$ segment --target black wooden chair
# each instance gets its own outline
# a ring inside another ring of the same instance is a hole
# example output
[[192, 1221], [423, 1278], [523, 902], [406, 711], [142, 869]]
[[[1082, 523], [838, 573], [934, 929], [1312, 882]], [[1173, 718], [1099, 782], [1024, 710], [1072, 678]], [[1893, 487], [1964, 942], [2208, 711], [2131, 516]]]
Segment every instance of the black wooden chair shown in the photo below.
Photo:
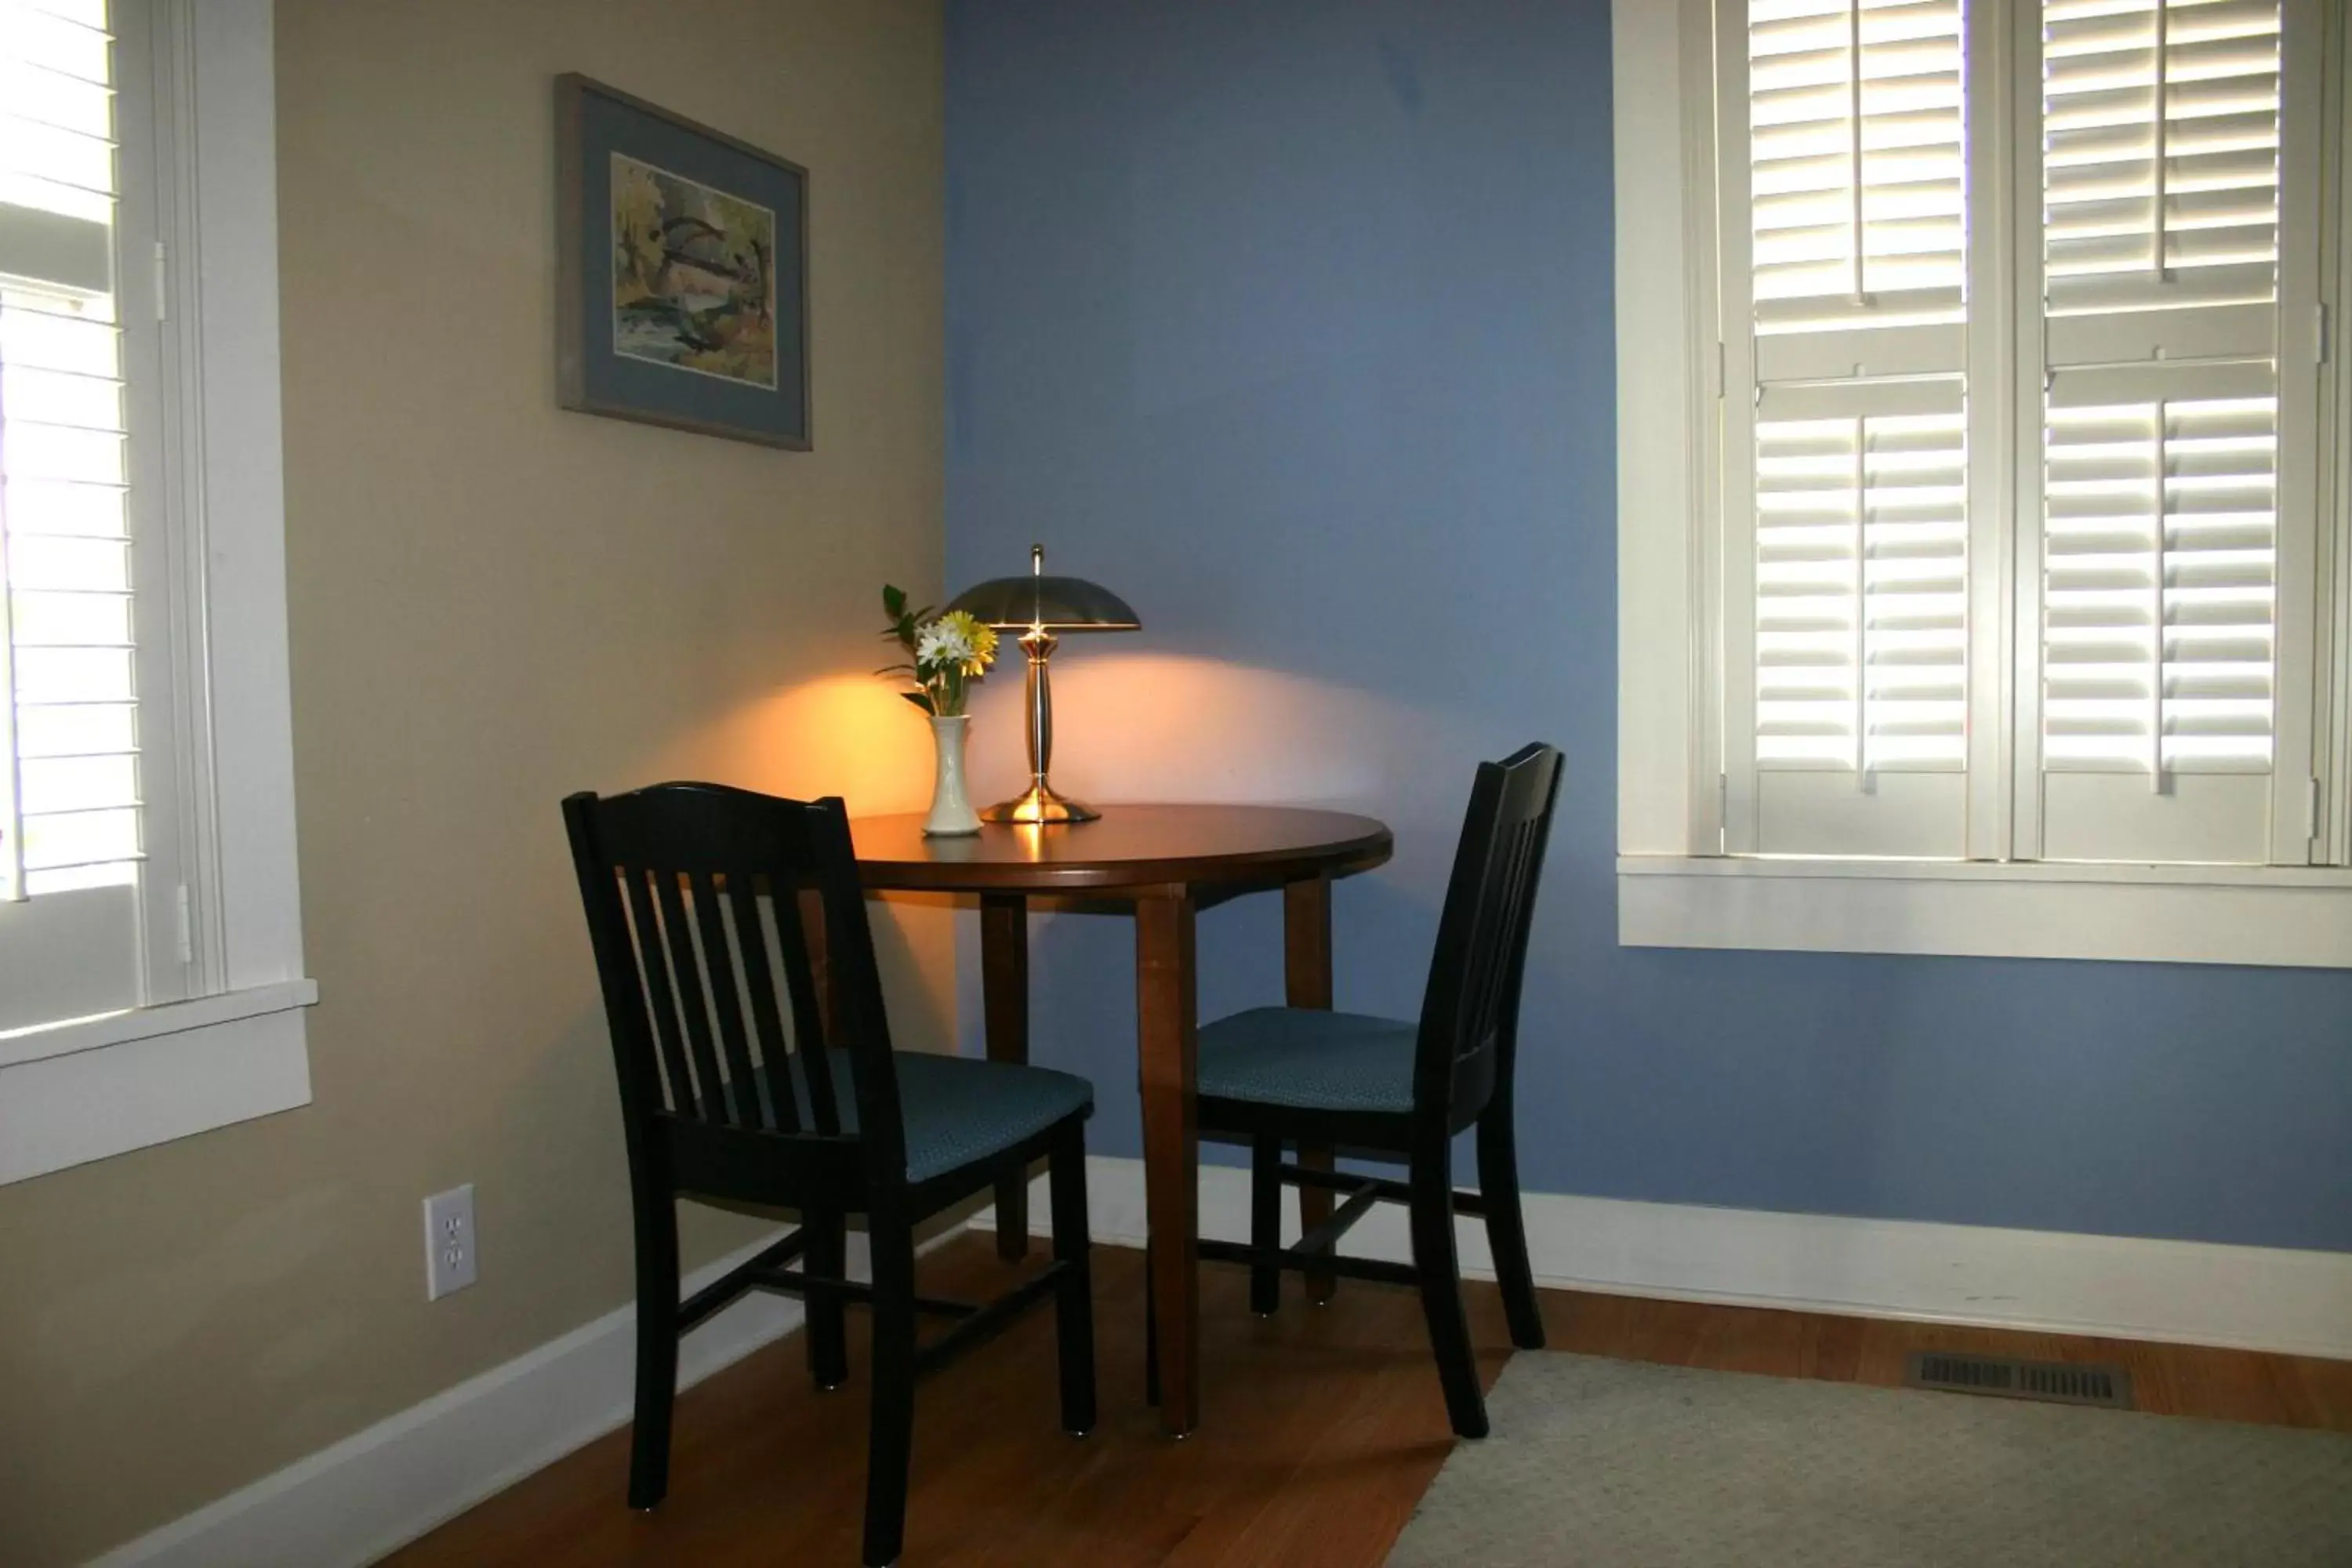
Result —
[[[1200, 1256], [1250, 1265], [1253, 1310], [1275, 1311], [1282, 1269], [1418, 1286], [1454, 1431], [1467, 1438], [1488, 1433], [1462, 1296], [1453, 1219], [1457, 1212], [1485, 1218], [1513, 1343], [1532, 1350], [1545, 1343], [1523, 1227], [1514, 1137], [1513, 1085], [1521, 985], [1531, 918], [1558, 788], [1559, 752], [1531, 744], [1503, 762], [1480, 764], [1444, 905], [1419, 1021], [1274, 1006], [1243, 1012], [1201, 1028], [1197, 1047], [1198, 1126], [1202, 1135], [1248, 1140], [1253, 1149], [1252, 1239], [1247, 1245], [1203, 1238]], [[1338, 1256], [1338, 1239], [1380, 1201], [1405, 1203], [1411, 1214], [1412, 1265]], [[1281, 1192], [1285, 1184], [1345, 1194], [1336, 1212], [1287, 1249], [1279, 1245]], [[1286, 1145], [1406, 1164], [1405, 1182], [1285, 1162]], [[1451, 1139], [1475, 1125], [1480, 1190], [1457, 1193], [1451, 1183]]]
[[[651, 1509], [666, 1495], [678, 1338], [754, 1287], [805, 1297], [810, 1370], [824, 1388], [847, 1379], [843, 1303], [871, 1303], [873, 1400], [863, 1560], [877, 1568], [898, 1561], [903, 1535], [915, 1380], [1051, 1292], [1057, 1315], [1062, 1426], [1081, 1436], [1097, 1421], [1083, 1146], [1093, 1091], [1085, 1079], [1046, 1069], [893, 1050], [845, 808], [837, 798], [801, 804], [711, 784], [669, 784], [605, 799], [580, 793], [562, 803], [614, 1048], [635, 1205], [638, 1327], [629, 1505]], [[933, 1300], [915, 1294], [915, 1225], [1003, 1178], [1022, 1177], [1038, 1156], [1050, 1158], [1054, 1258], [1045, 1270], [986, 1306]], [[675, 1204], [679, 1194], [789, 1207], [801, 1215], [794, 1233], [681, 1303]], [[873, 1283], [845, 1279], [845, 1215], [866, 1215]], [[929, 1344], [917, 1344], [916, 1313], [943, 1312], [960, 1320]]]

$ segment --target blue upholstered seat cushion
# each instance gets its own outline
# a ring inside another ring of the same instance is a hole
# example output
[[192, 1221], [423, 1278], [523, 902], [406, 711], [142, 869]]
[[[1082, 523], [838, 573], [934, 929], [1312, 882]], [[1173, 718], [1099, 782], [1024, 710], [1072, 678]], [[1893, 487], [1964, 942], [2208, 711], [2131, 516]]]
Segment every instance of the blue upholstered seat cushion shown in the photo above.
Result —
[[1405, 1112], [1411, 1110], [1417, 1024], [1381, 1017], [1317, 1010], [1264, 1006], [1232, 1016], [1201, 1028], [1197, 1054], [1198, 1086], [1201, 1096], [1296, 1108], [1340, 1111]]
[[[909, 1181], [916, 1184], [1013, 1147], [1074, 1112], [1091, 1110], [1094, 1093], [1089, 1080], [1054, 1069], [919, 1052], [894, 1052]], [[844, 1132], [858, 1131], [855, 1091], [846, 1051], [828, 1051]], [[801, 1128], [814, 1129], [801, 1056], [793, 1058]], [[765, 1069], [759, 1074], [763, 1100], [770, 1091]]]

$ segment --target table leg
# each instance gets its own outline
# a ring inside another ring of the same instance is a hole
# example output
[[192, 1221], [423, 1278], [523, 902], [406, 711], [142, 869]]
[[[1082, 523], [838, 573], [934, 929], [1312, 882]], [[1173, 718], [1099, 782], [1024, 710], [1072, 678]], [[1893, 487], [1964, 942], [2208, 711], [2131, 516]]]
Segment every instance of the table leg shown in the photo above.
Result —
[[[1028, 955], [1025, 899], [1021, 894], [983, 894], [981, 906], [985, 1048], [990, 1061], [1024, 1063], [1028, 1060]], [[997, 1248], [1002, 1258], [1017, 1262], [1028, 1253], [1028, 1184], [1025, 1173], [996, 1184]]]
[[[1330, 879], [1325, 875], [1287, 883], [1285, 888], [1285, 949], [1286, 1004], [1291, 1007], [1329, 1010], [1333, 1005]], [[1297, 1192], [1302, 1234], [1328, 1220], [1333, 1210], [1334, 1194], [1326, 1190], [1301, 1187]], [[1337, 1275], [1309, 1269], [1305, 1276], [1307, 1297], [1313, 1303], [1328, 1303], [1336, 1293]], [[1297, 1163], [1307, 1169], [1328, 1171], [1334, 1167], [1334, 1152], [1328, 1146], [1300, 1146]]]
[[1156, 1321], [1162, 1426], [1171, 1436], [1184, 1436], [1199, 1419], [1197, 1258], [1198, 1142], [1195, 1098], [1197, 1031], [1194, 904], [1188, 889], [1178, 886], [1140, 896], [1136, 904], [1139, 1071], [1150, 1250], [1149, 1289]]

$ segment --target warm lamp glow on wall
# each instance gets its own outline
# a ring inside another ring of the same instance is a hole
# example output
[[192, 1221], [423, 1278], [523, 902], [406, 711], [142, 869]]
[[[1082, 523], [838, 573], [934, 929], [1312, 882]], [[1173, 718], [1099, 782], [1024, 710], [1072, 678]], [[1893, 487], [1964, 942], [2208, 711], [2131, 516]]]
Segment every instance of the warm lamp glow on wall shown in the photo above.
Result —
[[1031, 575], [990, 579], [959, 595], [947, 608], [964, 611], [1003, 633], [1016, 635], [1027, 659], [1026, 724], [1032, 783], [1024, 795], [980, 812], [983, 821], [994, 823], [1076, 823], [1095, 820], [1100, 813], [1056, 795], [1048, 783], [1053, 737], [1048, 661], [1063, 632], [1137, 631], [1140, 623], [1133, 609], [1111, 591], [1082, 579], [1044, 574], [1044, 546], [1033, 545]]

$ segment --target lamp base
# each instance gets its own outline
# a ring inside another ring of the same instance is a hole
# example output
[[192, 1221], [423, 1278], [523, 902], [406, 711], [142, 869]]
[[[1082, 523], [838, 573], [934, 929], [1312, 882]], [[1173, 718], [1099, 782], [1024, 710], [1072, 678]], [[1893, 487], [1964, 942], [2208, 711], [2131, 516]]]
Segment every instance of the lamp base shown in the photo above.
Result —
[[979, 815], [985, 824], [1073, 824], [1097, 820], [1101, 814], [1091, 807], [1058, 795], [1042, 778], [1020, 796], [982, 809]]

